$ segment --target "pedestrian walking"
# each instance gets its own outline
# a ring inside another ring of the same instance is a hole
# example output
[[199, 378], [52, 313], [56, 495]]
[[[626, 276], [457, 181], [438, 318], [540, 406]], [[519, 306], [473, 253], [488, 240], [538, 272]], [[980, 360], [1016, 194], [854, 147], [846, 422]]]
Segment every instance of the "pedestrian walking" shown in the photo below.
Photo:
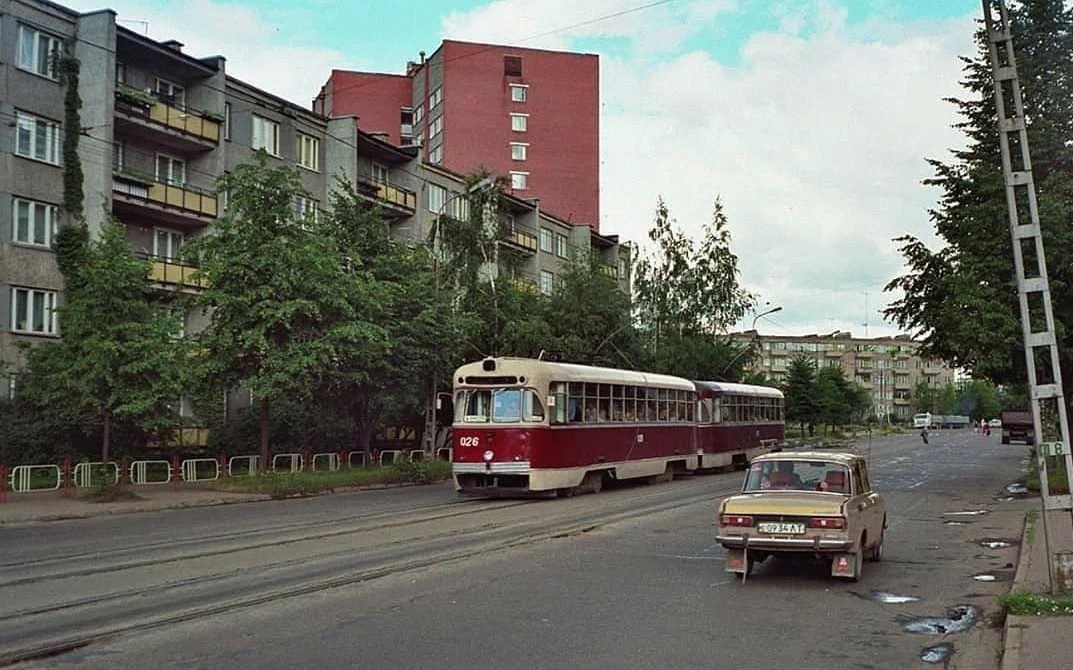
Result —
[[928, 433], [928, 429], [925, 425], [921, 430], [920, 434], [922, 441], [925, 445], [929, 444]]

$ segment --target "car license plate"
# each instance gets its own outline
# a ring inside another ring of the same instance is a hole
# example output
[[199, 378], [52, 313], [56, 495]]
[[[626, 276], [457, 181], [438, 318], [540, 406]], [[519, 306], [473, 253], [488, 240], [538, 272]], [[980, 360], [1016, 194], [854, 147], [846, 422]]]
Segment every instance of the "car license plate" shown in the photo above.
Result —
[[803, 534], [805, 531], [805, 523], [769, 522], [762, 522], [758, 524], [758, 532], [770, 534]]

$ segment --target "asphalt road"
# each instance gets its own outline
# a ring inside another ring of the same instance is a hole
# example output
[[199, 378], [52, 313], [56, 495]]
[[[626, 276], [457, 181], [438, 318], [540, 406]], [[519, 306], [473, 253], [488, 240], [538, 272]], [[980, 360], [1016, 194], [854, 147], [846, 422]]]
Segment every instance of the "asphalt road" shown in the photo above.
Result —
[[[999, 500], [1005, 485], [1020, 476], [1027, 450], [965, 431], [940, 431], [926, 448], [914, 434], [857, 445], [871, 459], [873, 484], [887, 497], [890, 520], [883, 563], [868, 564], [860, 584], [834, 581], [823, 565], [769, 559], [743, 584], [723, 572], [723, 550], [713, 542], [715, 501], [739, 487], [740, 472], [692, 477], [661, 485], [622, 487], [564, 501], [458, 501], [446, 485], [0, 529], [0, 662], [39, 655], [18, 667], [101, 668], [466, 668], [832, 668], [993, 667], [1000, 634], [984, 622], [997, 594], [1007, 589], [1018, 550], [999, 541], [1017, 539], [1024, 509], [1038, 507], [1038, 500]], [[874, 592], [919, 598], [910, 602], [886, 602]]]

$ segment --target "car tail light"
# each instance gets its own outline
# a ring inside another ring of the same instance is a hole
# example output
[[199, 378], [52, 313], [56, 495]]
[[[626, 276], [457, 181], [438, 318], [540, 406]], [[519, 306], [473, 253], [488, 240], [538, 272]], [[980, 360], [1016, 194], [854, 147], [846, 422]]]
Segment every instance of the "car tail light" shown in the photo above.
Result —
[[752, 516], [746, 515], [722, 514], [720, 517], [720, 524], [726, 526], [731, 526], [748, 527], [754, 525], [754, 520]]
[[808, 527], [816, 529], [844, 529], [846, 526], [846, 520], [842, 517], [814, 517], [809, 520]]

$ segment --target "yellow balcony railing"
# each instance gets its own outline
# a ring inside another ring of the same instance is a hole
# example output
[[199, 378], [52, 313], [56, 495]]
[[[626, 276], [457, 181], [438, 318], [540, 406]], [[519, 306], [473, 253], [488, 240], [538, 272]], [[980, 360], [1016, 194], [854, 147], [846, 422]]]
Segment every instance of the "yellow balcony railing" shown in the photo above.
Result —
[[417, 194], [409, 190], [376, 180], [369, 176], [361, 177], [361, 182], [365, 185], [367, 192], [378, 200], [411, 211], [416, 211]]
[[121, 171], [114, 174], [113, 191], [125, 197], [184, 210], [196, 215], [214, 218], [218, 215], [218, 201], [216, 195], [191, 186], [161, 183], [148, 176], [131, 174]]
[[503, 241], [510, 243], [527, 251], [534, 253], [537, 251], [538, 244], [538, 240], [537, 236], [531, 233], [520, 230], [513, 230], [508, 232]]
[[194, 266], [169, 259], [151, 258], [148, 278], [156, 283], [172, 285], [198, 289], [208, 288], [208, 281], [203, 277], [198, 278], [194, 276], [198, 269]]
[[509, 278], [509, 283], [518, 290], [524, 292], [534, 294], [539, 293], [539, 287], [535, 281], [517, 278]]
[[159, 99], [153, 94], [122, 86], [116, 89], [117, 104], [119, 111], [143, 118], [155, 124], [215, 143], [219, 143], [221, 132], [221, 124], [218, 120], [208, 117], [205, 113], [177, 107]]
[[614, 279], [618, 279], [618, 271], [616, 267], [612, 265], [606, 264], [598, 264], [597, 269], [600, 273]]

